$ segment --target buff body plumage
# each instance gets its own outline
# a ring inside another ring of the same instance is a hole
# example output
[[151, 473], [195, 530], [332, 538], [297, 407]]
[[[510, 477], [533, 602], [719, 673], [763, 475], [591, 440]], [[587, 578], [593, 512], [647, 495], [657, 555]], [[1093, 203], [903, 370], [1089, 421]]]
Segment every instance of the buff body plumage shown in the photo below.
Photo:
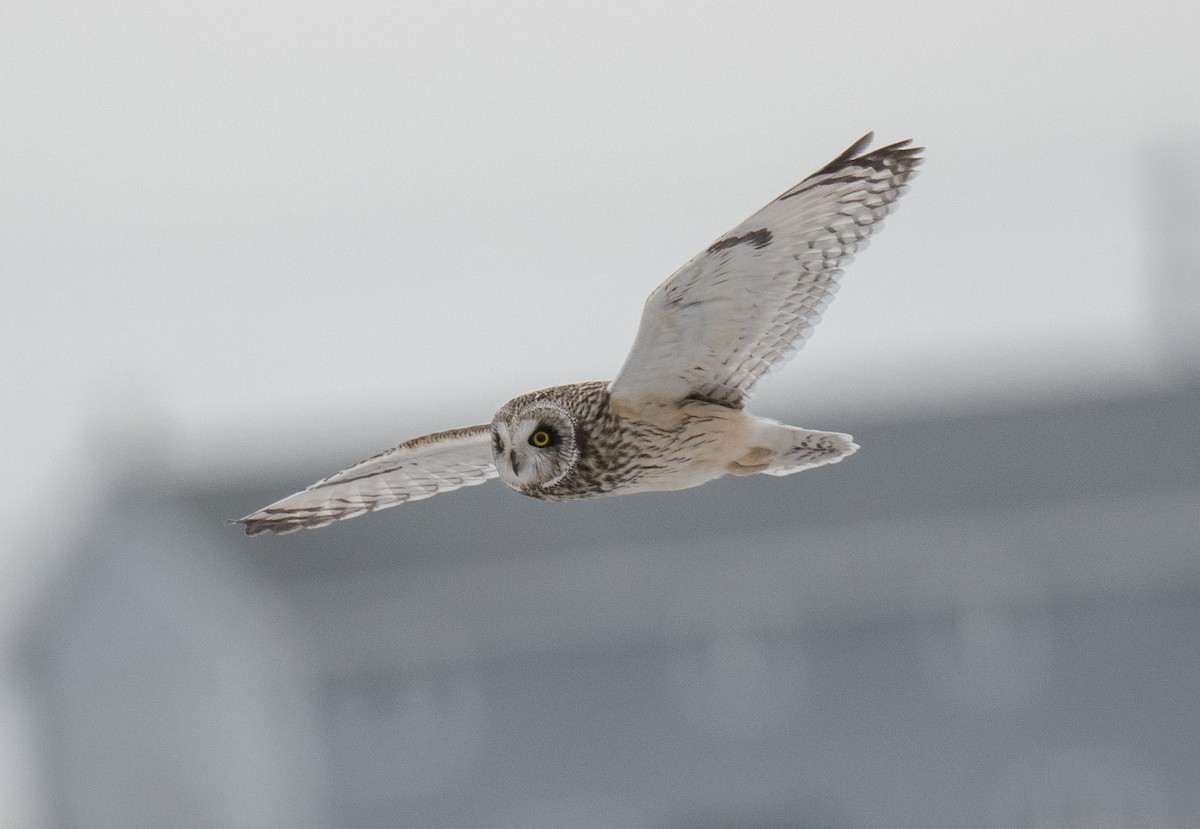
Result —
[[[812, 460], [832, 454], [848, 455], [856, 449], [849, 436], [798, 429], [721, 405], [695, 400], [678, 405], [649, 406], [623, 415], [621, 407], [613, 408], [607, 382], [594, 381], [545, 389], [515, 398], [497, 413], [496, 422], [505, 422], [531, 405], [552, 401], [573, 413], [579, 453], [563, 478], [550, 485], [508, 483], [524, 495], [551, 501], [573, 500], [615, 494], [679, 490], [697, 486], [727, 474], [766, 472], [773, 465], [793, 471]], [[512, 467], [503, 457], [504, 448], [493, 443], [493, 454], [502, 470]]]

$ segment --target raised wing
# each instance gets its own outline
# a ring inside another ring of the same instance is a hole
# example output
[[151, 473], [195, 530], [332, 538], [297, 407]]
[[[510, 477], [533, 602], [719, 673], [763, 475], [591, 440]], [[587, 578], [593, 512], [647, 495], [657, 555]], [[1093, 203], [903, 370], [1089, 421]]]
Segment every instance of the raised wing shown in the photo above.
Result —
[[286, 534], [304, 528], [319, 528], [337, 521], [464, 487], [481, 484], [498, 475], [492, 461], [490, 425], [480, 425], [436, 433], [410, 440], [316, 483], [301, 491], [237, 520], [249, 535], [271, 532]]
[[824, 167], [787, 191], [699, 254], [659, 286], [648, 298], [632, 350], [610, 389], [613, 402], [700, 399], [742, 409], [760, 377], [786, 359], [810, 334], [836, 290], [844, 266], [861, 250], [903, 193], [922, 160], [907, 140], [863, 154], [874, 136], [870, 132]]

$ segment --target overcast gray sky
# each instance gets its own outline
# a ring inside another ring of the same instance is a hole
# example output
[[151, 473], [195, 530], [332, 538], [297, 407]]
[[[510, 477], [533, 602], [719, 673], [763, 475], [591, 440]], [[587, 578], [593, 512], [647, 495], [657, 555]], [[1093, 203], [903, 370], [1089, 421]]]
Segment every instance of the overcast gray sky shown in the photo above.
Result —
[[[871, 128], [882, 142], [911, 137], [929, 148], [927, 165], [898, 213], [849, 271], [844, 289], [804, 353], [764, 387], [759, 412], [812, 410], [817, 428], [853, 429], [825, 414], [993, 403], [1031, 394], [1078, 394], [1117, 384], [1157, 384], [1162, 375], [1152, 318], [1147, 158], [1195, 144], [1200, 132], [1200, 6], [1193, 2], [1099, 3], [578, 3], [511, 4], [38, 2], [9, 3], [0, 32], [0, 355], [0, 551], [18, 577], [6, 582], [4, 631], [44, 563], [44, 544], [97, 482], [93, 423], [167, 424], [172, 455], [183, 469], [246, 475], [295, 453], [376, 451], [365, 441], [486, 420], [511, 395], [544, 385], [611, 376], [624, 360], [646, 294], [684, 260]], [[0, 824], [30, 817], [20, 775], [0, 785]], [[22, 740], [0, 732], [0, 762]]]

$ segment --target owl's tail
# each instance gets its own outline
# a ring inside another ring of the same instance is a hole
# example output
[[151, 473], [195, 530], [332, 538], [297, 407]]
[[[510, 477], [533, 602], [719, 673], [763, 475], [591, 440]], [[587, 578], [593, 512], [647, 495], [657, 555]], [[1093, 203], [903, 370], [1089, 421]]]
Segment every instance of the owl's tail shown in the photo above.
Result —
[[784, 476], [815, 467], [839, 462], [859, 449], [849, 434], [808, 430], [786, 425], [761, 417], [753, 425], [749, 450], [728, 468], [729, 472], [740, 475], [759, 473]]

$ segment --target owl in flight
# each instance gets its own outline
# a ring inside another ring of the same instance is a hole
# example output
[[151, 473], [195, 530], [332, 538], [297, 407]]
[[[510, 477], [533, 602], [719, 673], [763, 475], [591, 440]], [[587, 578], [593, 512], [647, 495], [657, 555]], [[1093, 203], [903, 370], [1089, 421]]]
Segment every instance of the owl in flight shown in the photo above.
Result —
[[858, 448], [849, 435], [801, 429], [749, 414], [744, 409], [761, 376], [784, 361], [807, 339], [836, 291], [845, 266], [895, 206], [921, 161], [920, 150], [905, 140], [867, 153], [873, 134], [869, 134], [706, 248], [653, 291], [645, 304], [636, 338], [623, 367], [612, 382], [587, 382], [549, 388], [515, 397], [499, 409], [491, 423], [444, 431], [409, 440], [240, 519], [248, 535], [322, 527], [339, 520], [499, 478], [520, 494], [553, 501], [694, 487], [727, 474], [782, 476], [842, 460]]

